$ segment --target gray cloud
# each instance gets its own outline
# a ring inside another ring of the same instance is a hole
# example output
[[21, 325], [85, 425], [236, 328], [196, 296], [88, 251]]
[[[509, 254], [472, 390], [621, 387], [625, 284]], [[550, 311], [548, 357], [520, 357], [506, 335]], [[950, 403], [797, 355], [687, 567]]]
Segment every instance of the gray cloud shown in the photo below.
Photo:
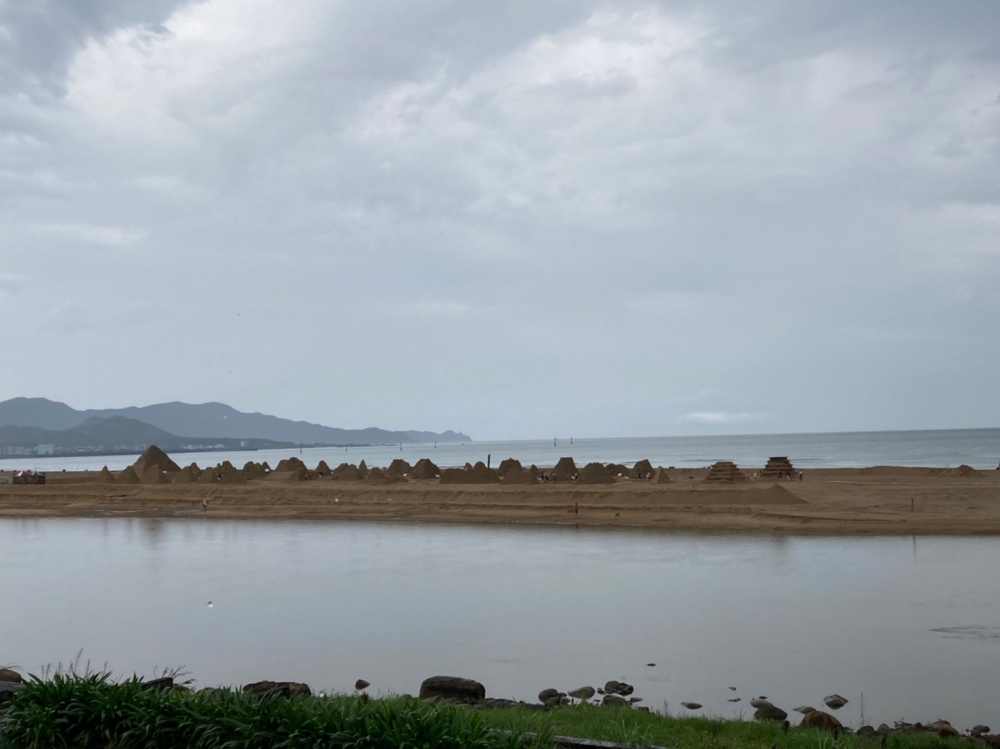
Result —
[[411, 4], [207, 0], [200, 2], [49, 3], [30, 10], [0, 4], [0, 79], [0, 277], [16, 276], [32, 294], [0, 294], [4, 345], [18, 332], [73, 361], [73, 378], [44, 358], [0, 364], [1, 397], [41, 393], [81, 407], [207, 399], [345, 426], [460, 428], [480, 437], [845, 429], [994, 425], [1000, 416], [991, 381], [1000, 364], [1000, 189], [1000, 49], [993, 37], [1000, 11], [986, 3], [912, 3], [902, 12], [868, 3], [521, 3], [481, 6], [445, 1]]

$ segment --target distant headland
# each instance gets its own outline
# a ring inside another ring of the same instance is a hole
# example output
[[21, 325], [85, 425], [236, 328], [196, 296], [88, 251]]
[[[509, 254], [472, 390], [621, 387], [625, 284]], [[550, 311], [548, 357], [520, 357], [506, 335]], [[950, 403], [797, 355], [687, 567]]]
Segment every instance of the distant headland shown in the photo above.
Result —
[[302, 446], [351, 446], [433, 442], [470, 442], [472, 438], [460, 432], [392, 431], [378, 428], [344, 429], [257, 413], [244, 413], [222, 403], [191, 404], [176, 402], [116, 409], [78, 410], [66, 404], [42, 398], [16, 398], [0, 402], [0, 456], [39, 455], [106, 455], [141, 453], [153, 443], [173, 452], [275, 449]]

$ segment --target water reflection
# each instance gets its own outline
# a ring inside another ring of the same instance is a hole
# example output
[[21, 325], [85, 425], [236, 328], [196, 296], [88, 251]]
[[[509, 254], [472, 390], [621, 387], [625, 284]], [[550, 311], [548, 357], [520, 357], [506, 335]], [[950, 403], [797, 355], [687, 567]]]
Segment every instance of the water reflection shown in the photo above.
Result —
[[991, 539], [920, 538], [891, 538], [807, 538], [385, 525], [120, 519], [0, 521], [0, 585], [5, 601], [0, 608], [1, 658], [29, 668], [71, 657], [78, 651], [120, 673], [151, 673], [155, 665], [187, 665], [200, 684], [228, 684], [268, 678], [304, 680], [317, 689], [349, 691], [361, 675], [382, 691], [415, 692], [424, 677], [444, 671], [482, 679], [492, 696], [531, 698], [543, 687], [571, 688], [615, 678], [631, 682], [649, 706], [695, 699], [711, 714], [732, 716], [731, 698], [766, 694], [787, 709], [837, 691], [853, 701], [838, 715], [856, 725], [861, 691], [869, 717], [876, 720], [945, 718], [966, 726], [990, 720], [1000, 656], [996, 614], [1000, 583], [990, 575], [968, 572], [1000, 568], [1000, 545]]

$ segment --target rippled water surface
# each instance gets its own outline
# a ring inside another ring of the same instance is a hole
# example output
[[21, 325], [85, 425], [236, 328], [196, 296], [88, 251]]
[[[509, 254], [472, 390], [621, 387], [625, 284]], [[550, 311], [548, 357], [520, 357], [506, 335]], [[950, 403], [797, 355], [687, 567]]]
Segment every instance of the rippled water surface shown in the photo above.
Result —
[[200, 685], [233, 684], [268, 678], [306, 681], [316, 689], [349, 690], [358, 677], [372, 681], [372, 690], [415, 693], [422, 679], [441, 672], [483, 680], [490, 696], [531, 699], [545, 686], [569, 689], [614, 678], [630, 681], [648, 706], [682, 712], [680, 701], [698, 701], [713, 715], [750, 714], [749, 698], [763, 694], [787, 710], [837, 691], [852, 701], [839, 715], [858, 726], [862, 705], [869, 721], [949, 719], [958, 726], [1000, 723], [996, 698], [1000, 677], [1000, 541], [974, 538], [787, 538], [334, 523], [51, 519], [0, 521], [0, 660], [35, 672], [44, 664], [71, 660], [82, 647], [86, 659], [120, 673], [152, 674], [157, 667], [186, 666]]

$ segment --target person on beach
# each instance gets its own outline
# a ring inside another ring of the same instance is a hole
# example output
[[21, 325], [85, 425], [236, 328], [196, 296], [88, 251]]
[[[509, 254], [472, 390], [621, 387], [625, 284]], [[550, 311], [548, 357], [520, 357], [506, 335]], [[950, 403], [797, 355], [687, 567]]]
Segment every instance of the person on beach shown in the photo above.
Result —
[[803, 480], [803, 471], [800, 470], [798, 473], [798, 478], [801, 483]]

